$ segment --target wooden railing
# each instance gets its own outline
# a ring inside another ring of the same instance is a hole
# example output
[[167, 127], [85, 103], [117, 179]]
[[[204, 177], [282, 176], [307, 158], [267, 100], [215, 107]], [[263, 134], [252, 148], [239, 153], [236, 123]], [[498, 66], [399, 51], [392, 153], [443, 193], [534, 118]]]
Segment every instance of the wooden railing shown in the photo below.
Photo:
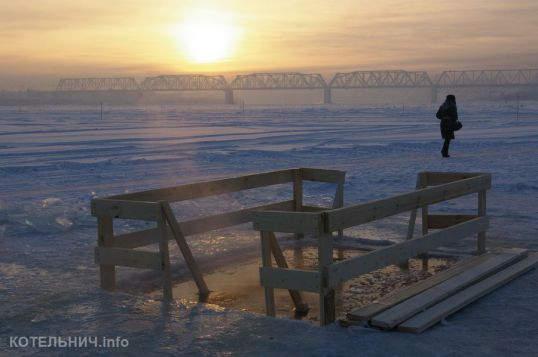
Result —
[[[337, 184], [332, 208], [343, 206], [343, 185], [345, 178], [345, 171], [305, 168], [297, 168], [249, 175], [126, 194], [96, 199], [91, 201], [92, 215], [97, 217], [98, 235], [98, 245], [95, 250], [95, 262], [100, 265], [101, 288], [115, 290], [116, 266], [125, 266], [163, 271], [163, 296], [168, 299], [173, 298], [168, 240], [175, 240], [196, 283], [201, 297], [206, 296], [209, 290], [198, 265], [189, 247], [186, 237], [192, 235], [250, 222], [254, 213], [262, 210], [295, 211], [319, 211], [327, 208], [304, 206], [303, 201], [303, 181], [316, 181]], [[293, 183], [293, 195], [292, 199], [194, 219], [178, 221], [173, 212], [170, 203], [247, 190], [285, 183]], [[153, 228], [115, 235], [113, 228], [113, 219], [130, 219], [156, 222]], [[158, 252], [141, 251], [135, 249], [152, 244], [159, 244]]]
[[[319, 292], [320, 310], [320, 321], [323, 325], [335, 321], [335, 287], [345, 281], [391, 264], [400, 264], [415, 256], [423, 256], [423, 268], [427, 267], [427, 252], [435, 248], [448, 245], [472, 234], [477, 234], [477, 255], [485, 252], [485, 233], [490, 222], [486, 214], [486, 192], [491, 186], [491, 175], [480, 173], [461, 173], [423, 172], [418, 174], [416, 190], [387, 198], [321, 212], [286, 212], [275, 210], [254, 213], [253, 228], [261, 232], [263, 266], [260, 270], [260, 281], [265, 290], [266, 313], [271, 316], [275, 315], [273, 288], [287, 289], [296, 294], [300, 291]], [[373, 251], [367, 254], [339, 262], [333, 262], [333, 232], [338, 231], [401, 213], [411, 211], [408, 233], [406, 241]], [[318, 271], [312, 271], [289, 269], [284, 261], [273, 267], [271, 255], [282, 255], [273, 232], [285, 232], [299, 234], [315, 234], [318, 238]], [[474, 193], [478, 194], [477, 215], [428, 215], [428, 206]], [[413, 239], [413, 235], [417, 211], [420, 207], [422, 215], [422, 236]], [[428, 229], [439, 229], [433, 233]]]

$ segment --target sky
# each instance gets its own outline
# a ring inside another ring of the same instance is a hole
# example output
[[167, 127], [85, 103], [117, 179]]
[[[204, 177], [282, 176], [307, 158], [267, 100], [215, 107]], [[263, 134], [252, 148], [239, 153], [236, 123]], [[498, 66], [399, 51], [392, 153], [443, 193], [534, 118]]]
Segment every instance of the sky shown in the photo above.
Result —
[[227, 0], [218, 1], [128, 0], [0, 0], [0, 89], [54, 88], [59, 78], [70, 77], [148, 76], [163, 74], [198, 73], [232, 75], [251, 72], [288, 71], [318, 72], [328, 76], [340, 71], [388, 69], [423, 70], [438, 72], [445, 70], [484, 69], [538, 68], [538, 0], [457, 0], [449, 1], [427, 0], [388, 1], [340, 0], [335, 1], [301, 0], [281, 0], [261, 1]]

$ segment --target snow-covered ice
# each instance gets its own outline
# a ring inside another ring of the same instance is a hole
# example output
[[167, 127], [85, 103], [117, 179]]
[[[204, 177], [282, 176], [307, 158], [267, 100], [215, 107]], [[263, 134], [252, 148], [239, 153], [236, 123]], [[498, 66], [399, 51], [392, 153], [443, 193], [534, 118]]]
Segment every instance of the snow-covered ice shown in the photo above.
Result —
[[[0, 107], [0, 354], [25, 353], [59, 353], [53, 349], [8, 349], [9, 336], [121, 336], [129, 339], [131, 346], [118, 352], [135, 354], [156, 353], [175, 355], [351, 355], [536, 355], [538, 351], [538, 274], [535, 270], [447, 319], [444, 323], [418, 336], [400, 333], [383, 333], [367, 328], [318, 327], [303, 321], [278, 319], [179, 300], [169, 307], [137, 290], [148, 281], [159, 282], [153, 275], [127, 268], [119, 274], [120, 292], [110, 293], [98, 289], [98, 270], [92, 259], [97, 227], [89, 211], [89, 201], [95, 197], [275, 169], [304, 166], [346, 170], [345, 201], [350, 204], [412, 190], [418, 171], [480, 171], [493, 173], [493, 186], [488, 196], [488, 211], [492, 219], [487, 245], [538, 249], [538, 104], [523, 104], [516, 118], [516, 108], [509, 104], [460, 104], [460, 114], [464, 126], [450, 146], [451, 159], [441, 159], [439, 126], [433, 106], [375, 108], [342, 106], [274, 107], [239, 108], [228, 106], [206, 108], [181, 106], [107, 107], [101, 121], [99, 107]], [[193, 253], [204, 262], [221, 263], [258, 254], [257, 235], [247, 227], [191, 238]], [[236, 194], [173, 207], [182, 215], [205, 214], [229, 207], [244, 207], [271, 197], [290, 197], [289, 188], [278, 186], [250, 193]], [[395, 216], [369, 227], [348, 232], [359, 241], [383, 244], [401, 239], [406, 227], [406, 216]], [[305, 195], [307, 203], [326, 204], [333, 194], [331, 185], [307, 185]], [[442, 205], [445, 210], [463, 211], [475, 208], [475, 198], [451, 201]], [[117, 228], [125, 231], [140, 226], [138, 222], [122, 221]], [[187, 271], [176, 255], [175, 274], [187, 276]], [[468, 240], [456, 248], [463, 252], [473, 249], [474, 240]], [[90, 354], [107, 350], [84, 349], [70, 352]]]

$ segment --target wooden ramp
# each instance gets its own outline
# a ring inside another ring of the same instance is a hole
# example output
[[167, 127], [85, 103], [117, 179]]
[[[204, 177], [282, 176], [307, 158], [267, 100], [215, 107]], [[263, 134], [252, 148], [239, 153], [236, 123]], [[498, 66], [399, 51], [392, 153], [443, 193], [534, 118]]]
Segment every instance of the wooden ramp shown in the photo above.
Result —
[[504, 249], [497, 253], [490, 253], [472, 259], [459, 264], [430, 278], [396, 292], [370, 305], [353, 311], [347, 314], [347, 320], [341, 321], [343, 325], [367, 324], [386, 330], [396, 329], [406, 332], [420, 333], [448, 316], [521, 275], [533, 268], [538, 261], [538, 253], [530, 253], [526, 250], [520, 249]]

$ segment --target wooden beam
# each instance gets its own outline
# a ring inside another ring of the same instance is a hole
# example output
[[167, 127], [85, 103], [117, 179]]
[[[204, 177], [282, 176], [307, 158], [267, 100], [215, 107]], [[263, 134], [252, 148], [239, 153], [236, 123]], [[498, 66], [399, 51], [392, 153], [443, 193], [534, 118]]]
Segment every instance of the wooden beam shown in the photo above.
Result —
[[262, 267], [260, 270], [260, 277], [261, 285], [265, 287], [293, 290], [313, 292], [319, 293], [320, 274], [318, 272], [294, 269], [290, 269], [270, 267]]
[[488, 228], [489, 222], [488, 217], [480, 217], [439, 231], [428, 234], [422, 237], [399, 243], [373, 251], [364, 255], [333, 264], [329, 268], [329, 286], [333, 287], [347, 280], [391, 264], [397, 264], [404, 259], [416, 256], [438, 247], [448, 245], [458, 240]]
[[321, 214], [317, 213], [299, 212], [260, 211], [253, 214], [253, 230], [289, 233], [301, 233], [305, 234], [318, 232], [321, 222]]
[[348, 319], [358, 321], [365, 321], [369, 320], [374, 316], [426, 290], [483, 262], [491, 257], [490, 253], [478, 257], [474, 257], [466, 261], [457, 264], [448, 269], [438, 273], [427, 279], [420, 281], [409, 286], [398, 290], [391, 294], [386, 296], [371, 304], [361, 308], [356, 309], [346, 315]]
[[[272, 210], [280, 210], [287, 211], [293, 209], [293, 201], [289, 200], [245, 209], [231, 212], [198, 218], [185, 221], [179, 222], [184, 236], [194, 235], [221, 228], [229, 227], [235, 225], [250, 222], [254, 212], [267, 209]], [[151, 228], [149, 229], [117, 235], [111, 239], [111, 246], [126, 248], [135, 248], [158, 243], [158, 228]], [[168, 241], [175, 239], [172, 231], [168, 227], [167, 232]]]
[[[97, 216], [98, 240], [98, 247], [108, 247], [112, 245], [112, 241], [114, 237], [113, 232], [113, 220], [111, 217], [101, 216]], [[101, 288], [113, 291], [115, 288], [116, 276], [115, 271], [115, 267], [114, 263], [110, 264], [100, 264], [100, 280]]]
[[477, 215], [471, 215], [449, 214], [434, 214], [436, 215], [428, 214], [428, 228], [433, 229], [441, 229], [449, 227], [460, 223], [465, 222], [478, 217]]
[[158, 203], [112, 199], [105, 198], [107, 199], [93, 199], [91, 202], [91, 212], [93, 216], [104, 216], [113, 218], [146, 220], [151, 221], [157, 221], [160, 210]]
[[[275, 236], [273, 232], [269, 232], [269, 238], [272, 252], [278, 267], [288, 269], [288, 265], [281, 249]], [[291, 298], [294, 304], [296, 312], [303, 313], [309, 311], [308, 305], [304, 303], [301, 295], [298, 290], [288, 290]]]
[[291, 211], [293, 208], [293, 200], [285, 201], [258, 206], [231, 212], [198, 218], [181, 222], [180, 223], [185, 236], [203, 233], [217, 229], [229, 227], [240, 224], [251, 222], [255, 214], [259, 211], [271, 210], [286, 211]]
[[[293, 191], [294, 211], [298, 212], [302, 211], [303, 203], [303, 187], [302, 170], [298, 169], [293, 171]], [[301, 233], [296, 233], [295, 236], [296, 239], [301, 239], [305, 236]]]
[[[482, 190], [478, 192], [478, 208], [477, 210], [478, 216], [486, 216], [486, 190]], [[477, 238], [477, 254], [479, 255], [485, 253], [486, 249], [486, 233], [487, 232], [483, 231], [478, 233]]]
[[334, 286], [329, 285], [329, 270], [333, 262], [333, 244], [332, 242], [333, 238], [331, 233], [325, 233], [321, 230], [318, 234], [318, 263], [320, 275], [319, 303], [320, 305], [320, 325], [323, 326], [334, 322], [336, 317], [335, 308], [335, 293]]
[[521, 261], [514, 264], [496, 274], [477, 283], [442, 301], [423, 312], [416, 315], [398, 326], [398, 331], [420, 333], [447, 317], [471, 303], [488, 294], [516, 278], [532, 269], [538, 261], [538, 253], [533, 253]]
[[183, 185], [174, 187], [151, 190], [113, 196], [111, 198], [126, 200], [153, 201], [154, 202], [164, 200], [168, 202], [174, 202], [206, 197], [221, 194], [235, 192], [243, 190], [291, 182], [293, 179], [292, 175], [293, 171], [292, 169], [281, 170], [248, 175], [237, 177], [209, 181]]
[[[270, 284], [271, 280], [264, 279], [266, 274], [264, 274], [267, 269], [272, 269], [271, 246], [269, 236], [269, 232], [265, 231], [260, 232], [261, 241], [262, 263], [262, 268], [260, 268], [260, 284], [264, 287], [265, 305], [266, 315], [274, 317], [276, 316], [275, 302], [274, 295], [274, 287]], [[276, 274], [269, 274], [268, 278], [274, 278]], [[293, 288], [297, 288], [296, 286]]]
[[442, 185], [422, 189], [387, 198], [356, 205], [328, 211], [328, 221], [327, 230], [332, 231], [347, 228], [366, 223], [417, 208], [451, 199], [490, 188], [492, 178], [488, 175], [483, 175]]
[[478, 173], [456, 172], [422, 172], [425, 178], [425, 182], [424, 183], [425, 187], [428, 186], [433, 186], [440, 185], [456, 181], [462, 180], [479, 176], [484, 175], [491, 175], [486, 173]]
[[161, 259], [158, 253], [142, 251], [138, 251], [130, 249], [105, 247], [95, 247], [95, 263], [99, 264], [124, 266], [137, 268], [158, 270], [162, 270], [162, 264]]
[[164, 216], [169, 225], [175, 239], [178, 245], [191, 274], [198, 288], [200, 297], [203, 298], [209, 294], [209, 290], [197, 263], [194, 258], [183, 233], [180, 225], [177, 221], [168, 203], [164, 202], [162, 204], [162, 208]]
[[157, 220], [157, 227], [159, 231], [158, 237], [159, 239], [159, 252], [162, 265], [163, 279], [163, 300], [169, 300], [173, 299], [173, 295], [170, 263], [166, 221], [167, 221], [163, 212], [163, 207], [166, 202], [160, 202], [160, 212], [159, 216]]
[[345, 171], [309, 168], [301, 168], [302, 178], [303, 180], [320, 182], [335, 183], [343, 182], [345, 179]]
[[493, 274], [522, 259], [528, 251], [520, 250], [519, 254], [507, 253], [503, 253], [494, 256], [482, 263], [415, 296], [383, 312], [371, 319], [371, 325], [385, 329], [391, 329], [420, 312], [434, 305], [440, 301]]

